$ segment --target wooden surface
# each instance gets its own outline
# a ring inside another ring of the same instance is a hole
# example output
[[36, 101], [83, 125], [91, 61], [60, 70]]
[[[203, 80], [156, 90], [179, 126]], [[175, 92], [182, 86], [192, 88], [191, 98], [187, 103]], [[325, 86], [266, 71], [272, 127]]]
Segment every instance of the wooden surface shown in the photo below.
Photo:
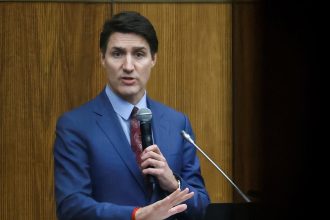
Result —
[[[53, 173], [53, 158], [52, 151], [56, 119], [64, 112], [85, 102], [98, 94], [102, 89], [106, 81], [99, 59], [98, 38], [104, 19], [109, 17], [111, 10], [118, 12], [122, 10], [137, 10], [149, 17], [156, 28], [160, 42], [158, 62], [153, 71], [148, 87], [148, 93], [151, 97], [187, 114], [190, 118], [196, 135], [197, 142], [222, 168], [230, 177], [232, 173], [233, 152], [232, 143], [232, 28], [231, 4], [115, 4], [113, 10], [109, 4], [57, 3], [4, 3], [0, 4], [0, 87], [1, 119], [0, 138], [0, 219], [55, 219], [55, 211]], [[200, 155], [202, 171], [212, 202], [232, 202], [232, 188], [213, 166]]]

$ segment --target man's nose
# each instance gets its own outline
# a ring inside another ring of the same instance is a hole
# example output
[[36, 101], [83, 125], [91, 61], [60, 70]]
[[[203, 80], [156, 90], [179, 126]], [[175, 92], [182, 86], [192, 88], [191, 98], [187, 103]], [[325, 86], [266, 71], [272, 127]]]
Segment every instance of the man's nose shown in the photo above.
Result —
[[131, 73], [129, 72], [133, 72], [134, 68], [133, 60], [131, 56], [129, 55], [127, 56], [126, 57], [123, 64], [123, 68], [124, 72]]

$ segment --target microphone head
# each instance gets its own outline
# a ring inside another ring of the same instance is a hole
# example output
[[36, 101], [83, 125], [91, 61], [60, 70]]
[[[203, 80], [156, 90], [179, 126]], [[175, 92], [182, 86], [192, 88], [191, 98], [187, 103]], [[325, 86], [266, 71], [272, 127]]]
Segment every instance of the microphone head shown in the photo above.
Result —
[[183, 137], [185, 139], [190, 142], [191, 142], [191, 139], [190, 135], [183, 130], [182, 129], [181, 134]]
[[142, 108], [138, 110], [136, 116], [137, 114], [137, 119], [141, 122], [147, 122], [151, 121], [152, 117], [152, 113], [150, 109], [146, 108]]

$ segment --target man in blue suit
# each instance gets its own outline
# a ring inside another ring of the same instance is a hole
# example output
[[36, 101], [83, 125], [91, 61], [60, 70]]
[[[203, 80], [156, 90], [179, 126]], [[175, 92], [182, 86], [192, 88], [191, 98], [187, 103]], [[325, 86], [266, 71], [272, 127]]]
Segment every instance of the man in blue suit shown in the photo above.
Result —
[[[201, 175], [199, 161], [194, 147], [182, 139], [180, 132], [184, 130], [191, 135], [194, 135], [189, 120], [185, 115], [151, 99], [146, 94], [146, 87], [151, 71], [157, 60], [158, 41], [155, 30], [147, 18], [135, 12], [122, 12], [105, 22], [100, 37], [101, 61], [107, 75], [108, 82], [104, 90], [95, 98], [82, 106], [66, 113], [59, 118], [56, 129], [56, 138], [54, 146], [55, 170], [55, 190], [58, 218], [62, 220], [76, 219], [83, 220], [125, 220], [134, 219], [138, 220], [181, 219], [201, 219], [210, 200]], [[138, 163], [130, 145], [130, 115], [134, 107], [141, 108], [149, 108], [152, 112], [152, 135], [156, 144], [150, 146], [143, 150]], [[155, 176], [156, 186], [151, 193], [145, 180], [147, 175]]]

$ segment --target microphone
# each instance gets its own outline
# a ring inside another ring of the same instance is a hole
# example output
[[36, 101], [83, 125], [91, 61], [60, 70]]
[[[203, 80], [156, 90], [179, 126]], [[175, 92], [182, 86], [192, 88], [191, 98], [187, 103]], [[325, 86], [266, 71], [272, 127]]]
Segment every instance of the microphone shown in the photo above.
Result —
[[182, 130], [181, 133], [181, 134], [185, 140], [186, 140], [196, 147], [208, 160], [210, 162], [214, 165], [231, 184], [243, 198], [246, 202], [250, 203], [251, 201], [236, 185], [225, 173], [205, 152], [197, 145], [195, 143], [192, 139], [189, 134]]
[[142, 144], [142, 148], [144, 149], [151, 145], [153, 145], [153, 141], [151, 129], [151, 125], [152, 113], [150, 109], [146, 108], [142, 108], [137, 111], [137, 119], [139, 120], [140, 124], [141, 136]]
[[[146, 108], [142, 108], [138, 110], [136, 115], [138, 120], [139, 120], [140, 124], [141, 135], [142, 145], [143, 150], [151, 145], [153, 145], [153, 140], [152, 136], [151, 125], [152, 113], [150, 109]], [[153, 189], [155, 186], [155, 177], [150, 175], [148, 175], [147, 178], [149, 182], [153, 185]]]

